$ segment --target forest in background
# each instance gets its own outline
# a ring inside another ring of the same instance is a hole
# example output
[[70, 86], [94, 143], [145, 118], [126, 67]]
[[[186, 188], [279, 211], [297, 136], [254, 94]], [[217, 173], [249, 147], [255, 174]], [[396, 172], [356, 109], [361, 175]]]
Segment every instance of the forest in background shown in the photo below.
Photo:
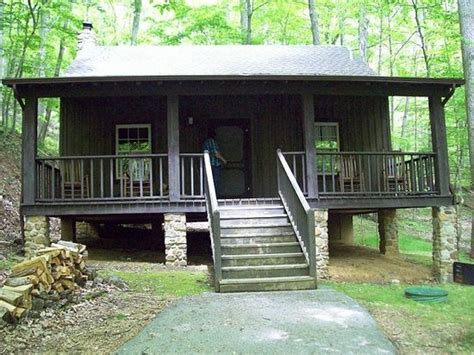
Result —
[[[100, 45], [250, 44], [301, 44], [342, 45], [351, 49], [354, 57], [367, 62], [378, 74], [386, 76], [446, 77], [463, 77], [458, 8], [455, 0], [167, 0], [0, 0], [0, 77], [46, 77], [59, 76], [76, 55], [77, 37], [84, 20], [92, 21]], [[393, 148], [408, 151], [431, 151], [431, 142], [427, 99], [397, 97], [391, 99], [391, 111]], [[457, 90], [446, 106], [446, 113], [451, 173], [453, 187], [470, 187], [469, 154], [464, 89]], [[42, 99], [39, 108], [39, 141], [41, 150], [54, 153], [58, 144], [58, 99]], [[1, 133], [20, 131], [21, 110], [9, 89], [2, 87], [0, 91], [1, 119]]]

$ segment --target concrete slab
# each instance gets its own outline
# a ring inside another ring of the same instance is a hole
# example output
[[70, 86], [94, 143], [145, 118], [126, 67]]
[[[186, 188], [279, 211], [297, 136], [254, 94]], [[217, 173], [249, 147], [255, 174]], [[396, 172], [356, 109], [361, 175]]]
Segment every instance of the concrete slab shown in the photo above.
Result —
[[118, 350], [118, 354], [195, 353], [259, 353], [268, 354], [331, 353], [395, 354], [396, 349], [382, 332], [371, 316], [352, 299], [329, 288], [321, 288], [317, 290], [281, 292], [221, 294], [209, 293], [198, 296], [181, 299], [158, 315], [141, 333]]

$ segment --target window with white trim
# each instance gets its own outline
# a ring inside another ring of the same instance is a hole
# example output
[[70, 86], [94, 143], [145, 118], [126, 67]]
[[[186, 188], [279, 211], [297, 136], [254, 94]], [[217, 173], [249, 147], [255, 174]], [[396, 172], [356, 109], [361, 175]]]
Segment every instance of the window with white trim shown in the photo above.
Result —
[[[336, 122], [315, 122], [315, 147], [317, 152], [337, 152], [340, 150], [339, 133], [339, 124]], [[337, 170], [338, 165], [333, 158], [332, 161], [329, 156], [321, 156], [321, 159], [317, 159], [317, 168], [319, 172], [323, 171], [323, 170], [327, 173], [331, 171]], [[331, 167], [331, 160], [333, 165]]]
[[[151, 124], [124, 124], [122, 125], [116, 125], [116, 155], [121, 155], [128, 156], [150, 154], [152, 153], [151, 134]], [[116, 175], [117, 179], [129, 178], [133, 178], [134, 181], [145, 180], [149, 180], [151, 163], [150, 159], [136, 158], [138, 159], [127, 158], [122, 159], [118, 159], [116, 166]]]

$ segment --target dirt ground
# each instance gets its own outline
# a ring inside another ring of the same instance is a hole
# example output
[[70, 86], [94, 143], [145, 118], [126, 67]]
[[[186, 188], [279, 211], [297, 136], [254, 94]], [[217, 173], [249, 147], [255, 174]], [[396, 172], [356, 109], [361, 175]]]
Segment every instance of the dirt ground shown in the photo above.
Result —
[[159, 312], [171, 301], [153, 295], [122, 290], [109, 286], [94, 289], [91, 297], [86, 297], [76, 304], [71, 304], [45, 309], [39, 318], [32, 318], [28, 316], [16, 325], [0, 324], [0, 354], [19, 353], [111, 353], [120, 345], [134, 336]]
[[330, 250], [329, 271], [331, 280], [336, 281], [357, 282], [388, 283], [394, 280], [398, 280], [402, 283], [412, 284], [415, 283], [424, 283], [433, 280], [431, 270], [429, 267], [405, 260], [401, 257], [388, 257], [380, 254], [377, 250], [359, 246], [332, 246]]

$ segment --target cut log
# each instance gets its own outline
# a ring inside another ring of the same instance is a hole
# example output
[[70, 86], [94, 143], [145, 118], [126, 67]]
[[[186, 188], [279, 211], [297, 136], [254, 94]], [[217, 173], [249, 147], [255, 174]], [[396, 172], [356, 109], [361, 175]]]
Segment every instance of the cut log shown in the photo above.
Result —
[[31, 284], [29, 285], [24, 285], [13, 287], [9, 286], [5, 286], [1, 289], [4, 290], [10, 291], [18, 293], [22, 295], [28, 295], [32, 289], [33, 287], [33, 285]]
[[25, 314], [27, 310], [26, 308], [18, 307], [14, 310], [13, 314], [16, 318], [20, 318], [25, 315]]
[[14, 312], [16, 308], [15, 306], [9, 303], [2, 300], [0, 300], [0, 309], [3, 308], [7, 309], [10, 313]]
[[14, 273], [17, 273], [30, 268], [39, 267], [43, 269], [43, 270], [47, 270], [50, 258], [51, 257], [47, 254], [39, 256], [38, 256], [15, 265], [11, 268]]
[[37, 268], [36, 267], [32, 267], [18, 272], [13, 272], [8, 276], [11, 278], [21, 277], [33, 274], [37, 272]]
[[48, 247], [49, 248], [44, 248], [36, 251], [36, 255], [40, 256], [43, 255], [48, 254], [52, 258], [58, 257], [61, 253], [62, 252], [62, 248]]
[[5, 285], [8, 286], [14, 287], [19, 286], [32, 284], [33, 283], [29, 276], [26, 276], [22, 277], [9, 278], [5, 281]]
[[15, 292], [1, 287], [0, 292], [0, 300], [7, 302], [12, 305], [17, 306], [21, 303], [23, 297], [22, 293]]

